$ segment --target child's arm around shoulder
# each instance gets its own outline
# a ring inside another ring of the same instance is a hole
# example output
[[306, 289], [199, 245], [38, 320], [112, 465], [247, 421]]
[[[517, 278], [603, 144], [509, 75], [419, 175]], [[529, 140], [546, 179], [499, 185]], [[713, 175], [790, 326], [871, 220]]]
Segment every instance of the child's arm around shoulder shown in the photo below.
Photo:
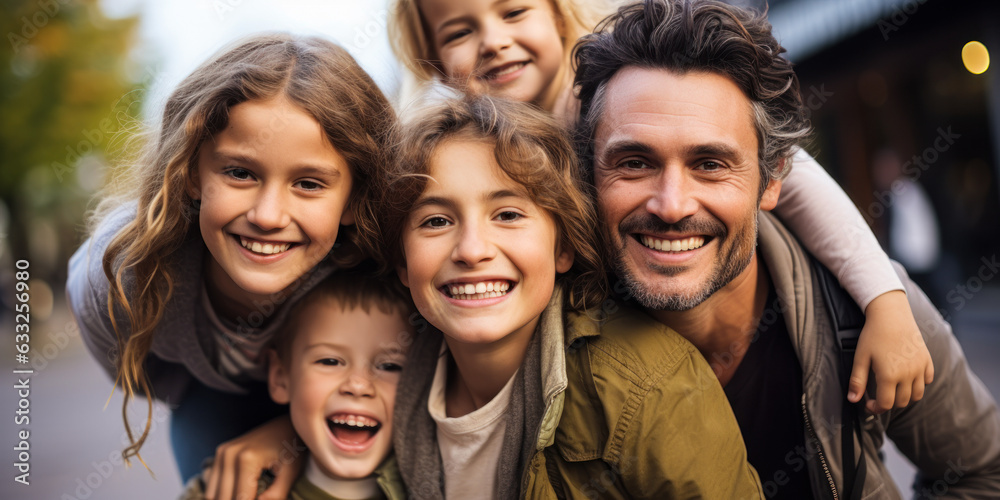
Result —
[[[219, 446], [210, 469], [205, 470], [205, 499], [210, 500], [231, 500], [256, 497], [260, 500], [279, 500], [287, 498], [295, 481], [303, 470], [307, 450], [296, 434], [288, 415], [283, 415], [263, 424], [247, 433]], [[265, 470], [270, 470], [274, 478], [262, 489], [261, 478]]]
[[923, 397], [924, 385], [933, 381], [933, 364], [916, 324], [902, 285], [889, 260], [858, 210], [840, 187], [810, 155], [800, 149], [794, 156], [792, 169], [783, 183], [776, 213], [788, 226], [808, 250], [836, 275], [839, 281], [866, 313], [866, 322], [859, 340], [851, 375], [848, 400], [858, 402], [867, 387], [869, 368], [875, 373], [877, 397], [867, 403], [868, 410], [876, 413], [904, 406]]

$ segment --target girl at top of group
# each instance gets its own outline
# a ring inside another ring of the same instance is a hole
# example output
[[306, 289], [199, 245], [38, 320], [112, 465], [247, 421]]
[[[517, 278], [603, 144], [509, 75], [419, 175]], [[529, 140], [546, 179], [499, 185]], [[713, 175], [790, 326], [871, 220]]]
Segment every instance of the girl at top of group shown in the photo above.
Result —
[[[604, 304], [603, 266], [594, 230], [597, 220], [568, 137], [553, 118], [537, 108], [509, 100], [480, 96], [446, 101], [412, 116], [404, 129], [400, 160], [388, 183], [381, 216], [385, 256], [411, 294], [418, 311], [434, 329], [416, 335], [401, 379], [393, 417], [397, 462], [412, 498], [555, 498], [569, 491], [587, 491], [593, 478], [612, 472], [617, 479], [601, 486], [648, 498], [761, 498], [760, 484], [747, 459], [738, 425], [708, 364], [680, 335], [647, 316], [621, 308], [602, 317], [597, 307]], [[567, 342], [575, 335], [600, 335], [603, 347], [639, 364], [595, 359], [585, 364], [589, 347], [567, 348]], [[608, 437], [608, 446], [621, 451], [620, 456], [576, 456], [581, 433]], [[567, 403], [597, 384], [601, 394], [584, 405]], [[616, 328], [618, 315], [628, 317], [630, 328]]]
[[[370, 252], [374, 235], [371, 197], [391, 160], [396, 115], [378, 87], [343, 48], [320, 38], [265, 33], [244, 39], [205, 62], [181, 82], [167, 101], [159, 130], [148, 137], [146, 153], [134, 168], [138, 177], [127, 195], [102, 201], [91, 236], [70, 260], [67, 294], [87, 347], [125, 392], [125, 407], [136, 394], [148, 398], [150, 413], [154, 396], [173, 405], [170, 437], [184, 480], [199, 472], [201, 460], [216, 453], [216, 446], [285, 411], [268, 400], [263, 348], [282, 324], [288, 305], [337, 268], [354, 265]], [[150, 431], [150, 414], [141, 433], [133, 435], [123, 410], [131, 442], [123, 456], [137, 456]], [[216, 488], [231, 488], [232, 480], [213, 473], [209, 497]], [[231, 455], [216, 458], [217, 471], [228, 465], [227, 475], [234, 471]], [[295, 436], [285, 416], [279, 427], [290, 441]]]
[[[575, 0], [391, 0], [388, 30], [393, 51], [420, 84], [439, 82], [459, 90], [481, 92], [535, 104], [570, 127], [577, 119], [579, 102], [572, 93], [573, 71], [570, 65], [571, 51], [577, 39], [591, 31], [608, 8], [604, 1]], [[875, 373], [877, 396], [866, 403], [870, 412], [882, 412], [894, 407], [904, 407], [922, 397], [924, 385], [933, 380], [933, 365], [916, 325], [900, 281], [885, 254], [853, 202], [813, 158], [800, 149], [793, 157], [793, 167], [783, 184], [776, 214], [781, 217], [817, 258], [832, 271], [865, 312], [867, 320], [858, 345], [850, 381], [848, 400], [858, 402], [865, 392], [870, 367]]]

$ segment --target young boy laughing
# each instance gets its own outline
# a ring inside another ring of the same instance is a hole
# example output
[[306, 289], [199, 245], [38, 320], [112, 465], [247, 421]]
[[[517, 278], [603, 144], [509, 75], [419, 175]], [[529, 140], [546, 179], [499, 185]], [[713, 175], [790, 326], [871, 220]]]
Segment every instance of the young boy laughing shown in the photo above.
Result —
[[[305, 470], [292, 487], [289, 498], [294, 500], [401, 499], [406, 496], [392, 453], [392, 419], [396, 389], [413, 331], [408, 319], [413, 307], [408, 294], [394, 283], [358, 273], [337, 274], [315, 287], [291, 310], [289, 322], [275, 340], [274, 349], [270, 352], [269, 385], [271, 397], [277, 403], [288, 404], [293, 427], [310, 451]], [[204, 498], [204, 481], [197, 477], [189, 483], [184, 499]], [[268, 486], [266, 479], [262, 479], [259, 492]]]

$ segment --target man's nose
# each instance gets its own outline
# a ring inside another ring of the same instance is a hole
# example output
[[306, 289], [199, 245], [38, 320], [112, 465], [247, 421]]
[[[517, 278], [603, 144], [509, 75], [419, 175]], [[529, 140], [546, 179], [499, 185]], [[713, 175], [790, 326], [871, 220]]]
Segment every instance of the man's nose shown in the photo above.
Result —
[[662, 170], [653, 186], [653, 190], [646, 204], [647, 211], [669, 224], [674, 224], [696, 213], [699, 205], [693, 195], [693, 185], [683, 167], [667, 167]]

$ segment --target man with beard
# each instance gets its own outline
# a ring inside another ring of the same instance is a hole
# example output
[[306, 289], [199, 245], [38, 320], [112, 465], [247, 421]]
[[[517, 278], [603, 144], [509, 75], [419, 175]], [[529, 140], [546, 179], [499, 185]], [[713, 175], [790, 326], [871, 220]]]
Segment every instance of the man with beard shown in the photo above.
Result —
[[[576, 47], [577, 87], [581, 101], [581, 157], [594, 184], [609, 254], [622, 286], [615, 286], [651, 316], [680, 333], [713, 365], [742, 429], [750, 461], [757, 469], [766, 494], [773, 498], [896, 498], [900, 495], [877, 453], [887, 435], [922, 472], [915, 489], [920, 497], [993, 498], [1000, 492], [1000, 415], [988, 391], [970, 370], [949, 326], [900, 269], [910, 305], [933, 358], [936, 377], [919, 402], [856, 422], [843, 419], [845, 400], [835, 328], [825, 309], [818, 274], [796, 237], [766, 212], [775, 206], [795, 143], [809, 132], [795, 77], [764, 17], [719, 3], [652, 0], [623, 8]], [[569, 362], [569, 379], [574, 380], [576, 363]]]

